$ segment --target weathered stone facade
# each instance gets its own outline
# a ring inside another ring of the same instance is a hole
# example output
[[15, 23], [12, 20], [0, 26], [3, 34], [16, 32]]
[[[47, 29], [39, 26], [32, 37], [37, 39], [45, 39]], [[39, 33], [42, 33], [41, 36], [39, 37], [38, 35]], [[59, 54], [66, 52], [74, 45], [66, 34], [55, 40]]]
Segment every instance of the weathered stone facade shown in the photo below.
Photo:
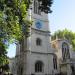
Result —
[[[32, 9], [29, 9], [29, 16], [27, 18], [33, 21], [32, 26], [30, 29], [30, 35], [27, 39], [25, 38], [17, 44], [16, 49], [15, 64], [14, 63], [15, 67], [15, 68], [13, 72], [14, 75], [51, 75], [60, 74], [58, 73], [63, 72], [63, 74], [70, 75], [72, 74], [72, 69], [71, 65], [74, 65], [75, 60], [72, 59], [75, 59], [75, 58], [72, 57], [72, 54], [69, 42], [66, 40], [56, 40], [51, 42], [51, 41], [50, 37], [51, 39], [50, 31], [49, 27], [48, 14], [43, 13], [45, 12], [41, 12], [37, 11], [40, 13], [34, 13], [34, 10], [37, 5], [35, 7], [34, 4], [34, 0], [33, 0], [32, 7]], [[65, 56], [67, 56], [65, 59], [67, 60], [65, 61], [63, 61], [63, 59], [62, 46], [63, 42], [67, 43], [69, 51]], [[69, 58], [67, 55], [69, 54]]]
[[33, 22], [31, 29], [30, 36], [26, 39], [24, 38], [22, 42], [21, 40], [21, 43], [17, 45], [16, 56], [16, 60], [17, 58], [16, 63], [16, 75], [34, 75], [32, 74], [37, 75], [44, 75], [48, 74], [46, 75], [52, 74], [53, 70], [53, 60], [52, 62], [53, 58], [53, 51], [50, 44], [50, 34], [49, 27], [48, 14], [46, 14], [42, 12], [41, 12], [40, 16], [39, 14], [35, 14], [34, 11], [34, 6], [32, 6], [31, 14], [29, 11], [29, 15], [28, 17], [30, 20], [30, 16]]

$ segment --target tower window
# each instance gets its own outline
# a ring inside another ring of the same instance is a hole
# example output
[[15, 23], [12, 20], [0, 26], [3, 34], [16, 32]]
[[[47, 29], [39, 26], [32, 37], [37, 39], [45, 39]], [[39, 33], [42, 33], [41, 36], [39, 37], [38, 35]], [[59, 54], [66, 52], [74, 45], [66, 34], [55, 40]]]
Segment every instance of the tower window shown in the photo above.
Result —
[[35, 64], [35, 72], [43, 72], [43, 63], [41, 61], [37, 61]]
[[21, 75], [23, 75], [23, 68], [21, 68]]
[[54, 69], [57, 69], [57, 56], [55, 54], [53, 58]]
[[39, 38], [36, 39], [36, 44], [37, 46], [41, 46], [42, 44], [42, 40]]
[[41, 3], [37, 1], [39, 0], [34, 0], [34, 13], [37, 14], [41, 15], [41, 10], [39, 8], [40, 4]]
[[64, 42], [62, 45], [62, 56], [64, 61], [67, 61], [65, 60], [70, 58], [69, 48], [68, 44]]
[[23, 75], [23, 68], [20, 64], [20, 66], [18, 66], [17, 71], [17, 75]]

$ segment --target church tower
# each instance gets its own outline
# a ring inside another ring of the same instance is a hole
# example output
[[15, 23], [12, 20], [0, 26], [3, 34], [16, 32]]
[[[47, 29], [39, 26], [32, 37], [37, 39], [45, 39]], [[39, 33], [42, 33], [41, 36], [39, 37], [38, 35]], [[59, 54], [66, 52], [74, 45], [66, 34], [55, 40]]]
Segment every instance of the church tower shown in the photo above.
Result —
[[25, 39], [19, 44], [17, 44], [16, 54], [16, 58], [17, 62], [16, 61], [17, 65], [17, 72], [16, 70], [17, 75], [49, 75], [53, 74], [53, 53], [50, 43], [50, 34], [49, 27], [48, 14], [44, 14], [46, 13], [42, 12], [38, 9], [39, 5], [39, 4], [38, 0], [33, 0], [32, 7], [32, 9], [29, 9], [29, 18], [33, 21], [30, 33], [30, 35], [27, 39], [27, 43], [25, 40]]

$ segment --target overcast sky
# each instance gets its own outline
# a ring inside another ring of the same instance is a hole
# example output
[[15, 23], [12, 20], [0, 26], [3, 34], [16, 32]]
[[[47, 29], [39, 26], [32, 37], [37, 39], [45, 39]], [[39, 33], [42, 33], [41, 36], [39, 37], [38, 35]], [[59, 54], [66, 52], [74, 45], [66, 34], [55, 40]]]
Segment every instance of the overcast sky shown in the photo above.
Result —
[[[61, 30], [66, 28], [73, 31], [74, 33], [75, 31], [75, 0], [54, 0], [54, 2], [52, 6], [52, 11], [53, 11], [49, 16], [50, 25], [50, 29], [51, 33], [53, 33], [58, 30], [60, 29]], [[10, 45], [9, 49], [8, 56], [12, 57], [15, 56], [15, 48], [16, 48], [14, 44], [13, 44], [11, 45]]]

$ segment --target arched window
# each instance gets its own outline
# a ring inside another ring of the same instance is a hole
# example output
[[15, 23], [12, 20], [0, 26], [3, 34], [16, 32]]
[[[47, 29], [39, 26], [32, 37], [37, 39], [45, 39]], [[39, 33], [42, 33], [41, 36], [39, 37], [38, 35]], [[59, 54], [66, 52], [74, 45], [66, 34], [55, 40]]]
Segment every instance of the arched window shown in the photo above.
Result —
[[75, 70], [74, 65], [71, 65], [72, 72], [74, 72]]
[[43, 72], [43, 63], [41, 61], [37, 61], [35, 64], [35, 72]]
[[54, 69], [57, 69], [57, 56], [55, 54], [53, 57], [53, 61]]
[[23, 68], [20, 64], [20, 66], [18, 66], [17, 71], [17, 75], [23, 75]]
[[21, 74], [19, 75], [23, 75], [23, 68], [20, 69]]
[[68, 60], [70, 57], [69, 48], [68, 44], [64, 42], [62, 45], [62, 53], [63, 59], [65, 62], [67, 58]]
[[41, 3], [37, 1], [39, 0], [34, 0], [34, 13], [37, 14], [41, 15], [41, 10], [39, 8], [40, 4]]
[[41, 46], [42, 44], [42, 40], [39, 38], [36, 39], [36, 44], [37, 46]]

